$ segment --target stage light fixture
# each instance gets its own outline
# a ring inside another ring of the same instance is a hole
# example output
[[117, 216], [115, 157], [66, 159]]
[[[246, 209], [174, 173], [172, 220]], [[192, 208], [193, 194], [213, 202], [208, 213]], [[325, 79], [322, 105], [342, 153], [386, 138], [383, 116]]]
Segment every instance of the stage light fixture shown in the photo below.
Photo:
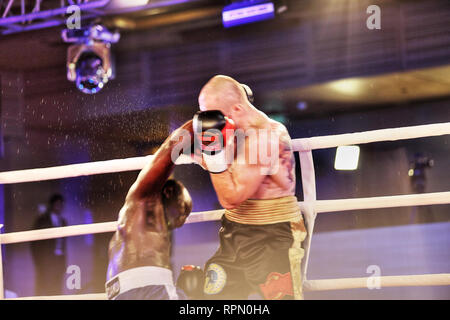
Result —
[[112, 43], [118, 42], [120, 35], [116, 32], [111, 32], [102, 25], [94, 25], [89, 27], [80, 29], [64, 29], [62, 32], [62, 38], [65, 43], [75, 43], [68, 47], [67, 56], [67, 79], [76, 83], [76, 87], [82, 92], [88, 94], [94, 94], [102, 90], [108, 81], [114, 79], [114, 69], [110, 49]]
[[265, 0], [247, 0], [243, 1], [235, 1], [229, 5], [225, 6], [222, 12], [222, 16], [223, 26], [226, 28], [259, 21], [271, 19], [275, 17], [275, 6], [273, 2]]

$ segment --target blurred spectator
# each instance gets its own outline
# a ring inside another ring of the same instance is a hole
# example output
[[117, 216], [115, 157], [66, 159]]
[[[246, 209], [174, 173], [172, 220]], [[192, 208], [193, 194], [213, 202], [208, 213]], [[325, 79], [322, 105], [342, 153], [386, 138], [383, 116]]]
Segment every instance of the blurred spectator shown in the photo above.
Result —
[[[65, 238], [58, 238], [45, 240], [35, 241], [31, 243], [32, 255], [35, 267], [35, 295], [58, 295], [62, 294], [62, 283], [66, 268], [66, 243]], [[67, 226], [67, 222], [61, 215], [64, 209], [64, 197], [59, 194], [55, 194], [50, 197], [47, 209], [44, 213], [39, 216], [34, 223], [33, 228], [38, 229]]]

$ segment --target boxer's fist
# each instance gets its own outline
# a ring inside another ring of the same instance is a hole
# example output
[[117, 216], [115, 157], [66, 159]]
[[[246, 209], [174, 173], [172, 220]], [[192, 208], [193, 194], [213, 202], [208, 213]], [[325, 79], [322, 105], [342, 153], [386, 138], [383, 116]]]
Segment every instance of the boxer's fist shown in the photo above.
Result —
[[177, 280], [177, 287], [183, 290], [189, 299], [196, 300], [203, 298], [204, 274], [203, 270], [200, 267], [191, 265], [186, 265], [182, 267], [182, 268], [179, 276]]
[[225, 148], [228, 143], [233, 140], [235, 126], [232, 120], [224, 116], [222, 112], [218, 110], [210, 110], [212, 111], [197, 112], [194, 117], [192, 122], [194, 134], [199, 143], [202, 154], [203, 160], [206, 165], [209, 172], [214, 173], [219, 173], [227, 170], [228, 166], [225, 154]]

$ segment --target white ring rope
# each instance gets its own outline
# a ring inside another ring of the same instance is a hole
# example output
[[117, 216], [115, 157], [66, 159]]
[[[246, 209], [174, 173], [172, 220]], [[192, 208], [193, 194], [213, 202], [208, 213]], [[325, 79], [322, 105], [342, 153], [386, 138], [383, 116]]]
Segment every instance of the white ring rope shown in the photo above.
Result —
[[308, 280], [303, 283], [304, 289], [306, 291], [315, 291], [336, 290], [360, 288], [367, 288], [369, 281], [380, 280], [380, 288], [387, 287], [419, 286], [443, 286], [450, 285], [450, 274], [446, 273], [441, 274], [408, 275], [396, 276], [391, 276], [352, 278], [331, 279], [315, 280]]
[[450, 122], [443, 123], [424, 125], [403, 127], [386, 129], [382, 129], [362, 132], [313, 137], [296, 139], [292, 140], [293, 149], [296, 151], [304, 151], [328, 148], [347, 145], [363, 144], [384, 141], [395, 141], [399, 140], [420, 138], [450, 134]]
[[[316, 200], [313, 166], [309, 173], [301, 178], [309, 184], [303, 192], [309, 194], [305, 201], [299, 203], [301, 208], [311, 219], [312, 225], [314, 224], [315, 214], [322, 212], [333, 212], [351, 210], [439, 204], [450, 204], [450, 192], [444, 192], [364, 198], [329, 200]], [[293, 150], [301, 152], [301, 163], [309, 168], [312, 164], [311, 150], [341, 146], [382, 141], [391, 141], [443, 135], [450, 134], [450, 122], [444, 123], [369, 131], [364, 132], [298, 139], [292, 140]], [[106, 173], [141, 170], [153, 156], [140, 157], [85, 163], [54, 167], [4, 172], [0, 172], [0, 184], [5, 184], [49, 180]], [[5, 244], [97, 233], [115, 232], [118, 222], [110, 222], [82, 225], [0, 234], [0, 244]], [[450, 285], [450, 274], [430, 274], [426, 275], [392, 276], [379, 277], [381, 287], [398, 286], [417, 286]], [[322, 280], [308, 280], [304, 278], [303, 284], [305, 291], [334, 290], [367, 287], [368, 278], [326, 279]], [[187, 222], [190, 223], [217, 220], [223, 215], [223, 209], [203, 212], [192, 213]], [[28, 297], [19, 299], [87, 299], [105, 299], [105, 294], [96, 294], [72, 295], [43, 297]], [[176, 164], [187, 164], [193, 161], [188, 157], [180, 157]], [[3, 298], [3, 276], [0, 272], [0, 300]], [[0, 256], [0, 271], [2, 265]]]
[[[418, 206], [429, 205], [446, 204], [450, 203], [450, 191], [448, 192], [441, 192], [418, 194], [413, 194], [393, 196], [370, 197], [366, 198], [355, 198], [331, 200], [317, 200], [314, 205], [315, 213], [334, 212], [367, 209], [387, 208], [398, 207]], [[299, 207], [303, 207], [301, 203]]]
[[[398, 207], [427, 205], [438, 204], [446, 204], [450, 203], [450, 192], [439, 192], [433, 193], [394, 196], [330, 200], [317, 200], [315, 204], [316, 212], [318, 213], [344, 211], [363, 209], [368, 209]], [[49, 239], [99, 233], [115, 232], [117, 228], [117, 221], [100, 223], [77, 225], [63, 227], [33, 230], [0, 234], [0, 243], [4, 244], [8, 244]], [[194, 223], [219, 220], [223, 214], [223, 210], [211, 210], [213, 211], [195, 212], [190, 215], [186, 223]], [[299, 202], [301, 209], [305, 203]]]
[[[444, 123], [397, 128], [377, 130], [355, 133], [296, 139], [292, 140], [293, 151], [301, 151], [328, 148], [344, 145], [360, 144], [381, 141], [392, 141], [450, 134], [450, 122]], [[0, 184], [7, 184], [28, 182], [49, 180], [83, 176], [99, 174], [128, 171], [141, 170], [152, 156], [146, 156], [144, 157], [137, 157], [85, 163], [43, 168], [10, 171], [0, 172]], [[186, 164], [193, 162], [189, 157], [180, 157], [176, 164]]]

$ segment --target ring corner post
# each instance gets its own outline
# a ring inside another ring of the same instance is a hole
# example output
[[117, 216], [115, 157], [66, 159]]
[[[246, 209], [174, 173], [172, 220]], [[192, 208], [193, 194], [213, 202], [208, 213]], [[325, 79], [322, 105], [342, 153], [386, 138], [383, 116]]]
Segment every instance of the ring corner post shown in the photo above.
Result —
[[316, 197], [316, 185], [314, 165], [312, 151], [305, 146], [299, 153], [299, 157], [301, 169], [301, 174], [305, 207], [305, 211], [304, 213], [307, 230], [307, 236], [304, 242], [304, 258], [302, 264], [302, 281], [306, 281], [307, 270], [310, 253], [310, 248], [316, 213], [315, 207]]

